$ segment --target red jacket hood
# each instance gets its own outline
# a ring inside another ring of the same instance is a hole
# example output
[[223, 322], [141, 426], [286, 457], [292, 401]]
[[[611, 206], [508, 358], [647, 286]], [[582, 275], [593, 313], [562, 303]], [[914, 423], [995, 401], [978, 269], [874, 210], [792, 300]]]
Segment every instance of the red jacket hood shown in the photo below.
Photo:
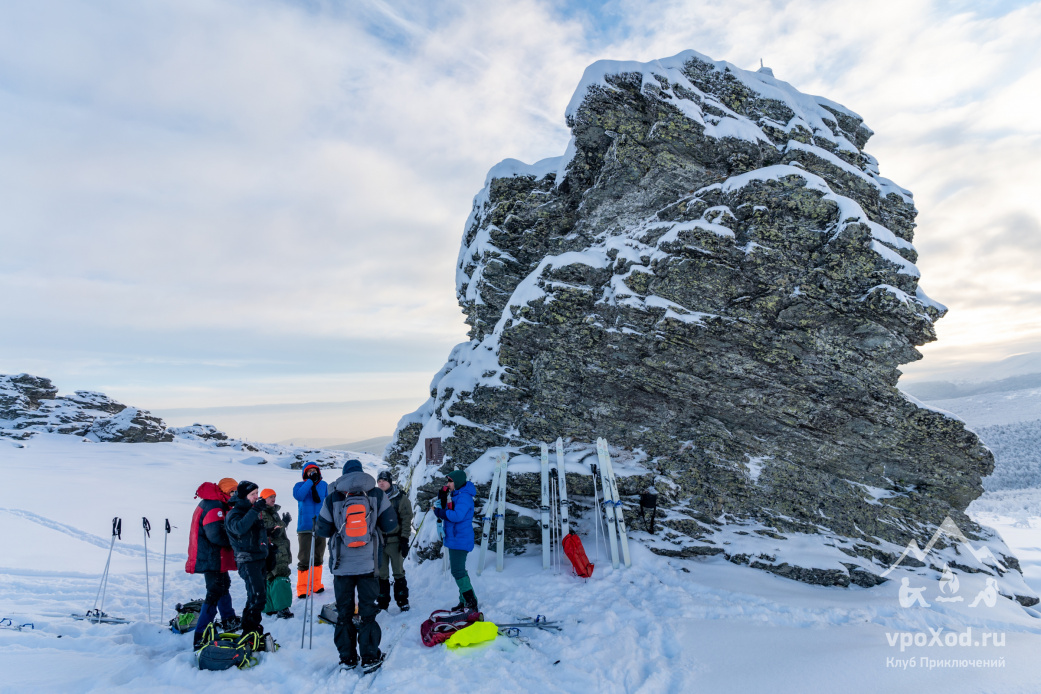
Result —
[[226, 502], [229, 498], [214, 482], [204, 482], [198, 488], [195, 496], [207, 500], [216, 500]]

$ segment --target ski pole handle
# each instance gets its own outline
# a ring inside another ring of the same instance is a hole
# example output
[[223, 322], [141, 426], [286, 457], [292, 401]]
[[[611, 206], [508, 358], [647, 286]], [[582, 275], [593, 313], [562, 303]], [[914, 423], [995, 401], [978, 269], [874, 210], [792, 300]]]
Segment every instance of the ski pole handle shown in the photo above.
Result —
[[171, 526], [169, 520], [170, 519], [165, 519], [165, 531], [168, 535], [171, 531]]
[[150, 537], [150, 523], [146, 517], [142, 517], [142, 525], [147, 537]]
[[121, 518], [115, 517], [112, 522], [112, 535], [117, 538], [121, 540]]

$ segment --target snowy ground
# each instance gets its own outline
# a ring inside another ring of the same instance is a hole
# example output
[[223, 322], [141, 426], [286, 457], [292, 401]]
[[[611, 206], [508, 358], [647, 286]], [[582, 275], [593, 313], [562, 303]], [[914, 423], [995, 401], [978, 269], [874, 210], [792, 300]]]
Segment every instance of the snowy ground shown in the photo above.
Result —
[[[40, 435], [18, 447], [0, 440], [0, 618], [35, 623], [35, 630], [0, 629], [0, 691], [75, 692], [83, 691], [224, 692], [231, 686], [271, 692], [416, 691], [680, 692], [922, 692], [1036, 692], [1041, 690], [1041, 614], [1000, 598], [994, 607], [966, 605], [983, 584], [970, 575], [962, 575], [963, 603], [939, 603], [933, 581], [929, 608], [900, 606], [897, 580], [869, 590], [812, 587], [716, 559], [681, 561], [655, 556], [633, 542], [633, 568], [612, 570], [603, 548], [592, 580], [542, 570], [540, 554], [506, 558], [506, 571], [475, 575], [477, 555], [471, 553], [471, 574], [487, 618], [499, 622], [542, 613], [564, 624], [562, 633], [530, 632], [526, 643], [502, 637], [490, 645], [460, 652], [422, 646], [418, 626], [431, 610], [455, 603], [454, 583], [437, 562], [408, 567], [413, 611], [379, 615], [386, 641], [401, 636], [383, 671], [372, 681], [333, 673], [337, 659], [330, 625], [314, 625], [314, 650], [300, 650], [301, 618], [266, 622], [283, 647], [251, 671], [201, 672], [194, 668], [189, 639], [162, 626], [173, 614], [172, 604], [202, 596], [202, 579], [182, 572], [194, 491], [199, 482], [229, 476], [278, 490], [284, 508], [297, 515], [290, 492], [300, 473], [272, 465], [243, 465], [251, 455], [182, 439], [168, 444], [87, 444], [72, 436]], [[1021, 559], [1029, 585], [1041, 591], [1041, 519], [1026, 512], [1011, 515], [981, 514], [980, 519], [997, 528]], [[108, 548], [111, 517], [123, 517], [123, 540], [116, 544], [105, 611], [139, 621], [127, 626], [90, 625], [65, 616], [92, 607]], [[169, 538], [165, 612], [158, 615], [164, 518], [176, 526]], [[141, 516], [154, 526], [149, 546], [152, 623], [148, 623]], [[587, 527], [580, 526], [591, 560], [598, 554]], [[236, 607], [244, 602], [241, 580], [232, 578]], [[371, 472], [378, 464], [373, 456], [361, 456]], [[943, 646], [949, 637], [969, 645]]]

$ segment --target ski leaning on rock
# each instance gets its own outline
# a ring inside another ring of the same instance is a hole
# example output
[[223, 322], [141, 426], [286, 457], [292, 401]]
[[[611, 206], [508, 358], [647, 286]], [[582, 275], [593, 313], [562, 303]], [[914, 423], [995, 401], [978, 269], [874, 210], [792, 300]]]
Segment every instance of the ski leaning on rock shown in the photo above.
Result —
[[500, 454], [496, 461], [489, 490], [488, 499], [482, 510], [483, 519], [482, 540], [477, 569], [477, 575], [481, 575], [485, 564], [486, 555], [490, 540], [491, 526], [492, 520], [496, 516], [495, 507], [500, 485], [500, 477], [505, 477], [506, 458], [505, 454]]
[[604, 494], [604, 503], [607, 510], [607, 523], [613, 568], [619, 568], [618, 549], [617, 544], [621, 546], [622, 559], [626, 567], [631, 567], [631, 561], [627, 533], [619, 494], [606, 440], [602, 438], [597, 438], [597, 450], [602, 487]]
[[541, 500], [540, 513], [543, 569], [550, 569], [551, 561], [550, 519], [549, 490], [549, 479], [548, 446], [542, 442], [541, 447], [541, 478]]

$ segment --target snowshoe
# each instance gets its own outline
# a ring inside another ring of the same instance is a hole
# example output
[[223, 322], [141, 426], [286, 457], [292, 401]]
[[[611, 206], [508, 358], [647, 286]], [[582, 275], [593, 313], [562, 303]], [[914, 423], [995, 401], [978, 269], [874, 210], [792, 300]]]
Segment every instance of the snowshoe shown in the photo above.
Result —
[[476, 610], [469, 610], [465, 608], [458, 610], [437, 610], [431, 613], [430, 617], [421, 626], [421, 638], [425, 646], [431, 647], [444, 642], [455, 632], [477, 621], [483, 621], [483, 614]]

